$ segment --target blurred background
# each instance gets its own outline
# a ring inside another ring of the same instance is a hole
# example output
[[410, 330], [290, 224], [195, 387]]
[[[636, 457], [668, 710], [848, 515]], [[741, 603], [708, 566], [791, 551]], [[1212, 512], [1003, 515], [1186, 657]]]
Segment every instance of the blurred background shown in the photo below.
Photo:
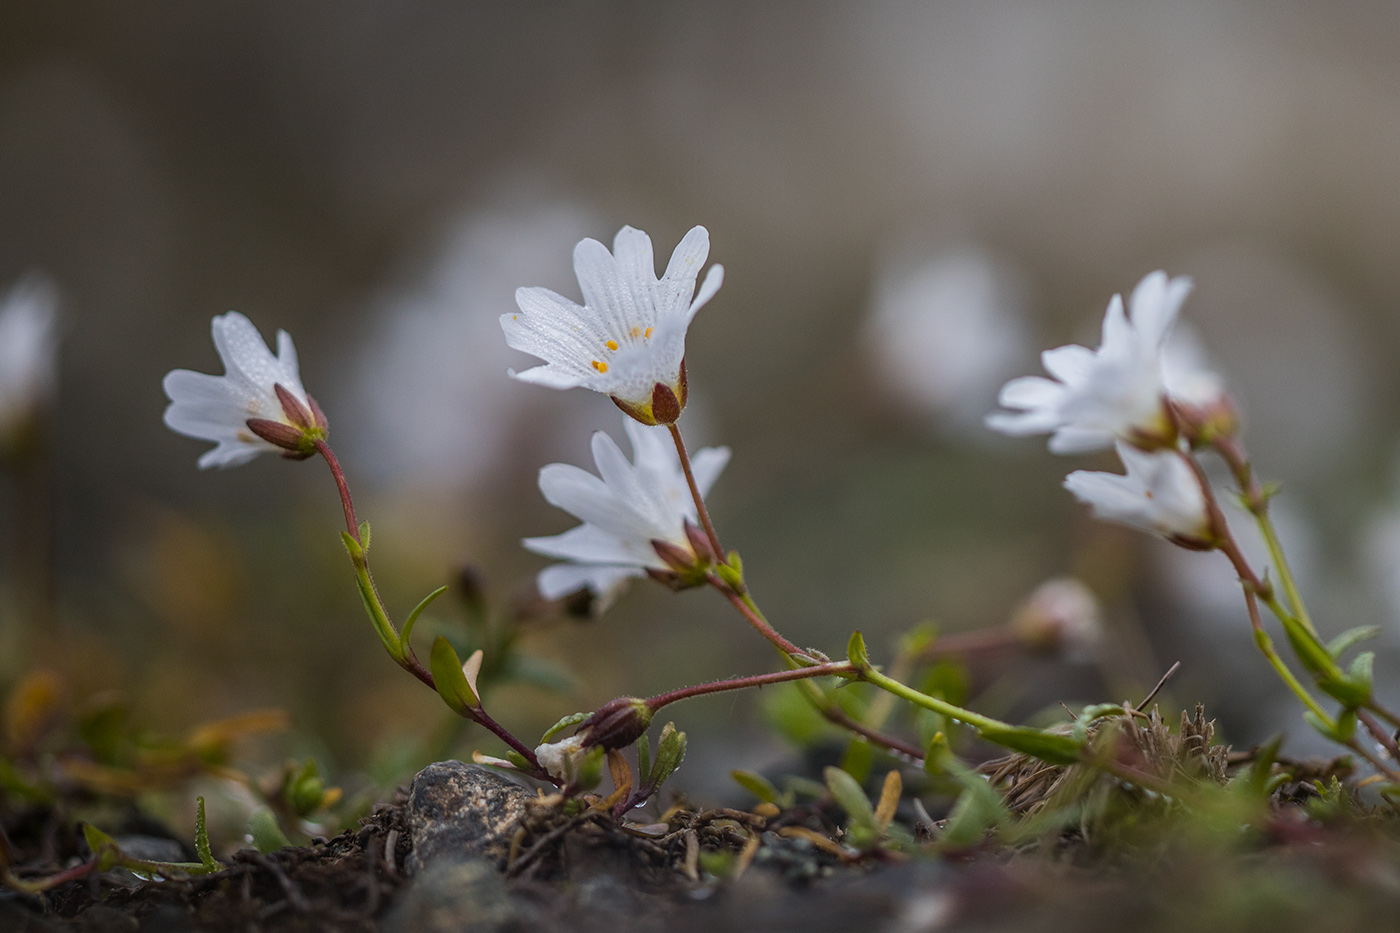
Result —
[[[571, 245], [633, 224], [652, 234], [660, 262], [693, 223], [707, 225], [726, 283], [689, 332], [687, 440], [734, 449], [710, 500], [724, 543], [740, 550], [760, 603], [789, 638], [836, 652], [857, 626], [879, 654], [920, 621], [952, 633], [1001, 625], [1044, 579], [1074, 574], [1097, 594], [1105, 633], [1095, 660], [1006, 658], [976, 675], [979, 709], [1023, 719], [1056, 702], [1137, 699], [1178, 659], [1169, 703], [1205, 702], [1228, 740], [1244, 745], [1286, 728], [1299, 753], [1320, 748], [1257, 654], [1226, 562], [1089, 522], [1058, 484], [1071, 468], [1118, 469], [1112, 458], [1052, 458], [1041, 440], [997, 438], [980, 426], [1003, 380], [1038, 370], [1037, 351], [1070, 341], [1094, 345], [1106, 301], [1157, 267], [1197, 282], [1183, 314], [1238, 398], [1261, 474], [1284, 483], [1279, 520], [1324, 634], [1367, 622], [1385, 626], [1377, 677], [1400, 699], [1400, 313], [1400, 10], [1390, 4], [913, 2], [504, 3], [17, 3], [0, 11], [0, 288], [42, 269], [61, 293], [57, 374], [43, 471], [10, 470], [1, 493], [0, 686], [38, 665], [63, 671], [75, 702], [98, 689], [121, 689], [150, 726], [169, 731], [261, 706], [286, 708], [295, 725], [263, 754], [315, 754], [341, 780], [368, 773], [388, 787], [436, 754], [499, 750], [482, 733], [444, 733], [451, 713], [385, 657], [363, 616], [337, 535], [341, 513], [325, 466], [266, 457], [233, 471], [196, 471], [203, 445], [163, 428], [161, 378], [172, 367], [219, 373], [208, 320], [231, 308], [296, 337], [305, 385], [327, 412], [363, 518], [373, 522], [376, 579], [396, 616], [465, 568], [498, 616], [528, 611], [523, 637], [541, 683], [496, 690], [490, 708], [528, 739], [559, 716], [611, 698], [769, 668], [772, 654], [715, 595], [640, 584], [592, 621], [530, 606], [533, 575], [546, 563], [517, 544], [575, 523], [539, 498], [535, 474], [551, 460], [592, 467], [587, 438], [599, 428], [621, 439], [621, 416], [605, 398], [515, 383], [504, 372], [533, 362], [505, 346], [497, 322], [519, 285], [545, 285], [576, 298]], [[784, 755], [754, 696], [733, 694], [673, 707], [693, 756], [676, 781], [701, 795], [720, 793], [730, 767], [765, 767]], [[432, 610], [417, 636], [464, 631], [472, 611], [461, 586]], [[53, 534], [53, 598], [34, 574], [36, 540]], [[35, 528], [33, 502], [51, 503], [52, 522]]]

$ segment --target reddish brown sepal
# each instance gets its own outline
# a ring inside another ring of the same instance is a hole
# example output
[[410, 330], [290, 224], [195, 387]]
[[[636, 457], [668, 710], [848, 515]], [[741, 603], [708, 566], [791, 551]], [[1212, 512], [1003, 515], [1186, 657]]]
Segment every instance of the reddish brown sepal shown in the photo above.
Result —
[[659, 558], [677, 573], [687, 573], [695, 568], [695, 555], [684, 548], [662, 539], [653, 539], [650, 543]]
[[681, 413], [683, 402], [670, 387], [657, 383], [653, 389], [651, 410], [656, 424], [673, 424], [679, 417]]
[[289, 422], [296, 427], [304, 431], [313, 426], [312, 415], [302, 403], [292, 393], [279, 383], [274, 385], [274, 391], [282, 408], [284, 414]]
[[647, 566], [646, 572], [652, 579], [673, 590], [678, 591], [687, 587], [682, 581], [680, 575], [673, 571], [661, 570]]
[[632, 744], [646, 731], [654, 714], [645, 700], [633, 697], [620, 697], [609, 702], [595, 712], [581, 724], [578, 733], [584, 736], [583, 747], [601, 746], [605, 749], [623, 748]]
[[687, 518], [684, 522], [684, 531], [691, 548], [699, 561], [706, 563], [718, 563], [718, 557], [714, 553], [708, 538], [704, 531], [694, 523]]
[[289, 452], [304, 453], [305, 431], [282, 422], [265, 419], [253, 418], [246, 421], [247, 428], [255, 435], [273, 445]]
[[315, 426], [328, 435], [329, 429], [328, 420], [314, 398], [307, 394], [306, 400], [311, 411]]

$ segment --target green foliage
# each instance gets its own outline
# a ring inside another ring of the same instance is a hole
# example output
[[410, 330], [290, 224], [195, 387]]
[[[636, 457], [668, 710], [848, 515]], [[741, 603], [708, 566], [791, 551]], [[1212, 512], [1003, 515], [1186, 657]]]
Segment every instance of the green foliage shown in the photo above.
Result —
[[451, 709], [460, 715], [465, 715], [467, 711], [480, 706], [480, 701], [462, 670], [462, 664], [455, 650], [445, 636], [438, 635], [433, 644], [430, 657], [430, 668], [438, 694]]
[[412, 609], [404, 622], [400, 632], [400, 641], [404, 646], [409, 646], [412, 631], [420, 615], [439, 597], [448, 590], [448, 586], [444, 585], [430, 593]]
[[263, 854], [268, 854], [290, 846], [291, 842], [283, 831], [276, 816], [270, 808], [264, 807], [253, 812], [249, 824], [250, 833], [254, 847]]

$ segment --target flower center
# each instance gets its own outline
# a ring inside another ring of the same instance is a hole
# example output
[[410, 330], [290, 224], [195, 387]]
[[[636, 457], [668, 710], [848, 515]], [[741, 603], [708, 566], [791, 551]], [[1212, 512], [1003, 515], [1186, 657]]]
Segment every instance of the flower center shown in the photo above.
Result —
[[[628, 337], [632, 340], [649, 340], [653, 332], [653, 327], [649, 326], [644, 329], [637, 325], [629, 329]], [[609, 364], [602, 360], [592, 360], [591, 365], [599, 374], [608, 372]], [[616, 352], [620, 346], [618, 341], [610, 339], [605, 342], [605, 349], [610, 352]]]

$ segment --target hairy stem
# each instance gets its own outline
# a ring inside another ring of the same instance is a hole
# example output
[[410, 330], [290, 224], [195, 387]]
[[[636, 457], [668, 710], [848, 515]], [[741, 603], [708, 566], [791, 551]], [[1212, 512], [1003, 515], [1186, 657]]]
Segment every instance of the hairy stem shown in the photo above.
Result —
[[710, 544], [714, 551], [715, 558], [722, 561], [726, 554], [722, 548], [715, 529], [693, 474], [691, 462], [679, 429], [674, 422], [667, 425], [679, 457], [697, 512]]

